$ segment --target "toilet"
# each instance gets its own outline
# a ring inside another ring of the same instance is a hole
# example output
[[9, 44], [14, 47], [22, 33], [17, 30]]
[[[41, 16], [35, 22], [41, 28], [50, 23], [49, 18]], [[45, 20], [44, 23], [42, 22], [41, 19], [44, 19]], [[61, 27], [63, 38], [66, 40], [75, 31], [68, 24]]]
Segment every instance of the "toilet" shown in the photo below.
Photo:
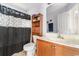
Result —
[[28, 43], [23, 46], [24, 51], [28, 52], [26, 54], [26, 56], [34, 56], [35, 55], [36, 45], [36, 39], [39, 37], [34, 35], [33, 34], [33, 39], [34, 43], [32, 42]]

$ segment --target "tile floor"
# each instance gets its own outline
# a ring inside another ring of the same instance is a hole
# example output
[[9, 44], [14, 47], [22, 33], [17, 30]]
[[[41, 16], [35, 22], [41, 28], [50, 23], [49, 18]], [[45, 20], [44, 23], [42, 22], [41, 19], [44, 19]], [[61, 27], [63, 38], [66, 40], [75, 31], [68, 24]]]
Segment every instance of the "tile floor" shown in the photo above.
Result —
[[23, 51], [13, 54], [12, 56], [26, 56], [26, 51], [23, 50]]
[[[26, 56], [27, 54], [27, 52], [23, 50], [23, 51], [16, 53], [15, 53], [11, 56]], [[35, 51], [34, 57], [35, 56], [37, 56]]]

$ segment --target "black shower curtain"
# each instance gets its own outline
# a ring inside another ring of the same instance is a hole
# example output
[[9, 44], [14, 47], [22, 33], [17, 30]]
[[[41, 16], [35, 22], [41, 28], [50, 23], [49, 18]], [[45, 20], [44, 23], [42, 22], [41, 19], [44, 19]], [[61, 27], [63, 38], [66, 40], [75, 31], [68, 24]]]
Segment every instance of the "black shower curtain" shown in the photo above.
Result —
[[[31, 16], [25, 13], [21, 12], [0, 4], [0, 16], [1, 18], [0, 18], [0, 21], [2, 21], [2, 23], [0, 22], [0, 56], [8, 56], [18, 52], [20, 51], [23, 50], [23, 45], [30, 42], [31, 28], [26, 28], [26, 27], [17, 27], [18, 28], [14, 27], [14, 25], [12, 25], [12, 27], [9, 27], [9, 24], [7, 24], [8, 23], [8, 21], [10, 22], [10, 20], [14, 18], [14, 22], [17, 18], [19, 22], [19, 19], [18, 18], [20, 18], [20, 19], [31, 20]], [[4, 20], [6, 20], [7, 18], [10, 18], [10, 19], [8, 19], [8, 21], [6, 22]], [[3, 23], [6, 23], [6, 25], [5, 26], [3, 26], [4, 24]], [[10, 17], [12, 17], [12, 18], [10, 18]], [[17, 14], [17, 13], [19, 13]], [[11, 16], [9, 17], [9, 16]], [[6, 18], [6, 17], [8, 17]], [[4, 17], [5, 16], [5, 17]], [[15, 23], [14, 23], [15, 24]], [[18, 26], [19, 26], [19, 25]]]
[[0, 25], [0, 56], [9, 56], [13, 54], [23, 50], [23, 45], [30, 42], [31, 28], [22, 28], [8, 27], [1, 27]]

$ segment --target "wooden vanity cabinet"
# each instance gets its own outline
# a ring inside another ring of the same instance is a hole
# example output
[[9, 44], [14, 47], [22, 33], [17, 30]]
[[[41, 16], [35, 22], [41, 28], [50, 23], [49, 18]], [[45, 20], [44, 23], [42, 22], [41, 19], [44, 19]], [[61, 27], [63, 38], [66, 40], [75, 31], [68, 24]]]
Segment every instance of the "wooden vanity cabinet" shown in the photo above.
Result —
[[54, 44], [55, 46], [55, 56], [63, 56], [63, 45], [58, 44]]
[[55, 50], [54, 45], [49, 42], [38, 39], [37, 42], [37, 56], [54, 56], [55, 55], [55, 51], [53, 50]]
[[58, 44], [55, 44], [55, 56], [79, 56], [79, 49], [72, 47], [67, 46]]
[[38, 39], [37, 42], [37, 56], [62, 56], [63, 54], [63, 46], [58, 44], [53, 43], [42, 40]]
[[37, 39], [37, 54], [36, 52], [37, 56], [78, 56], [79, 54], [79, 49], [77, 48], [67, 46], [59, 44], [53, 43], [39, 39]]
[[77, 48], [75, 48], [67, 46], [63, 46], [64, 50], [63, 48], [63, 55], [66, 56], [79, 56], [79, 49]]

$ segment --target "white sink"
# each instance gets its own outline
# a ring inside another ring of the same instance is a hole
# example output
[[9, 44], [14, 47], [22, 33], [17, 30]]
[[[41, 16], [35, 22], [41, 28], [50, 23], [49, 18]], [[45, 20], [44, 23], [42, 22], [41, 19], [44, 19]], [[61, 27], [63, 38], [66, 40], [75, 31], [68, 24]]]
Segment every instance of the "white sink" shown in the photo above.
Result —
[[67, 40], [69, 39], [62, 41], [62, 43], [68, 44], [79, 45], [79, 40], [71, 39]]
[[77, 39], [66, 39], [54, 38], [49, 38], [50, 41], [54, 41], [60, 43], [73, 45], [79, 45], [79, 40]]
[[46, 36], [40, 37], [38, 35], [38, 38], [43, 40], [55, 43], [64, 45], [73, 47], [78, 48], [79, 48], [79, 39], [62, 39], [54, 37], [44, 37]]

